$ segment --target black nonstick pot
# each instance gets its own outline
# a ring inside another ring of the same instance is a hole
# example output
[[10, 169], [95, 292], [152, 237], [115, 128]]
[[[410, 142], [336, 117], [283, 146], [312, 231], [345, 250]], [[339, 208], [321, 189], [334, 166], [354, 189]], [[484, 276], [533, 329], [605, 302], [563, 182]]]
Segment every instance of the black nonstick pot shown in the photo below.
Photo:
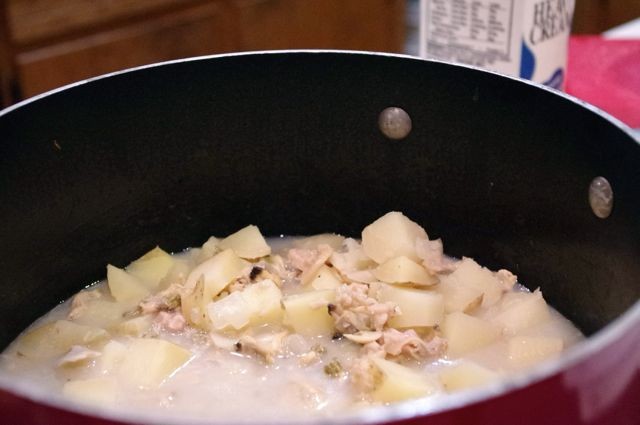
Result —
[[[230, 55], [179, 61], [136, 69], [84, 82], [23, 102], [0, 113], [0, 292], [2, 299], [0, 348], [4, 348], [32, 321], [86, 285], [103, 277], [106, 262], [121, 266], [157, 244], [175, 252], [200, 243], [211, 234], [224, 235], [253, 222], [267, 235], [337, 232], [353, 236], [368, 223], [390, 210], [398, 210], [425, 226], [431, 237], [443, 237], [449, 255], [473, 257], [490, 268], [510, 268], [528, 288], [541, 287], [548, 302], [574, 322], [589, 338], [558, 361], [535, 370], [524, 379], [512, 380], [491, 392], [479, 391], [436, 408], [415, 402], [384, 409], [378, 414], [349, 419], [356, 422], [452, 424], [473, 423], [508, 424], [516, 417], [520, 424], [640, 424], [640, 145], [625, 126], [585, 104], [537, 85], [466, 67], [399, 56], [366, 53], [300, 51]], [[0, 414], [12, 423], [33, 424], [134, 422], [130, 418], [57, 403], [0, 376]], [[386, 137], [379, 127], [379, 115], [388, 107], [400, 107], [411, 117], [412, 131], [400, 141]], [[597, 218], [587, 198], [590, 184], [597, 177], [605, 177], [614, 197], [609, 217]]]

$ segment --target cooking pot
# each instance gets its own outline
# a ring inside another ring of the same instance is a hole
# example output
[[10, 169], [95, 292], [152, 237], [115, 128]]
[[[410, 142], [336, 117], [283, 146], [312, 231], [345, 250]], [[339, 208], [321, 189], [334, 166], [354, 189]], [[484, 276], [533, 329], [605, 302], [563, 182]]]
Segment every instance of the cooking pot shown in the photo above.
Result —
[[[358, 230], [388, 211], [399, 210], [426, 227], [431, 237], [443, 237], [448, 254], [473, 257], [490, 268], [510, 268], [528, 288], [541, 287], [548, 301], [576, 324], [589, 337], [560, 358], [488, 387], [457, 394], [438, 404], [426, 398], [368, 410], [332, 422], [427, 424], [639, 424], [640, 412], [640, 145], [625, 125], [574, 99], [531, 83], [467, 67], [400, 56], [350, 52], [299, 51], [225, 55], [184, 60], [139, 68], [89, 80], [25, 101], [0, 113], [0, 264], [3, 307], [0, 348], [4, 348], [32, 321], [89, 283], [104, 277], [107, 262], [122, 266], [157, 244], [173, 252], [202, 243], [209, 235], [225, 235], [249, 223], [258, 224], [265, 235], [308, 234], [331, 231], [358, 237]], [[165, 423], [162, 418], [145, 418], [74, 405], [0, 374], [0, 413], [7, 424], [62, 424]], [[389, 138], [380, 130], [379, 115], [388, 107], [401, 107], [411, 119], [411, 132], [402, 139]], [[588, 199], [590, 183], [600, 176], [613, 195], [613, 209], [607, 218], [596, 217]]]

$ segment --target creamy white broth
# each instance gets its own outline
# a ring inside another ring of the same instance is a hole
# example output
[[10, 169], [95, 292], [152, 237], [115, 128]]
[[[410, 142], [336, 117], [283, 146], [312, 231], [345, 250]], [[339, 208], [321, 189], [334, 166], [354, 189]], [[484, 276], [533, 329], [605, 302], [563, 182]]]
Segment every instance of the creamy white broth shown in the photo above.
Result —
[[[65, 354], [38, 359], [20, 355], [20, 337], [0, 356], [0, 372], [45, 388], [54, 396], [67, 397], [82, 403], [112, 406], [120, 411], [129, 410], [177, 418], [204, 417], [223, 421], [236, 420], [260, 422], [266, 418], [273, 420], [303, 421], [349, 413], [367, 406], [395, 401], [393, 396], [389, 399], [373, 396], [375, 389], [363, 390], [363, 386], [354, 383], [355, 363], [367, 357], [363, 345], [350, 341], [337, 331], [321, 336], [301, 336], [279, 322], [252, 326], [251, 335], [286, 333], [273, 356], [269, 358], [254, 350], [229, 346], [245, 331], [205, 330], [188, 323], [184, 329], [170, 330], [159, 323], [159, 312], [151, 313], [153, 323], [149, 329], [137, 336], [125, 335], [110, 328], [109, 339], [85, 345], [98, 355], [75, 364], [58, 366]], [[392, 355], [385, 352], [382, 358], [406, 367], [428, 385], [428, 390], [420, 396], [429, 397], [474, 387], [478, 375], [489, 382], [505, 375], [527, 369], [536, 363], [560, 355], [549, 342], [561, 342], [563, 350], [584, 338], [571, 323], [550, 307], [546, 307], [550, 313], [547, 319], [514, 332], [503, 331], [494, 341], [467, 351], [462, 355], [451, 355], [446, 347], [443, 351], [416, 359], [408, 355]], [[144, 387], [118, 384], [115, 396], [107, 401], [71, 394], [64, 390], [66, 383], [101, 378], [118, 378], [118, 372], [105, 367], [103, 361], [106, 342], [113, 340], [127, 346], [135, 338], [163, 339], [190, 351], [189, 359], [166, 376], [161, 384]], [[541, 350], [550, 353], [533, 356], [536, 362], [514, 361], [509, 354], [509, 339], [523, 338], [523, 342], [542, 341]], [[66, 319], [72, 309], [70, 300], [56, 308], [32, 325], [23, 335], [45, 324]], [[501, 301], [489, 306], [479, 305], [471, 310], [469, 316], [491, 323], [502, 311]], [[295, 270], [279, 284], [284, 296], [308, 291], [308, 285], [302, 286]], [[192, 270], [211, 247], [211, 243], [201, 248], [192, 249], [173, 257], [186, 262]], [[281, 238], [267, 239], [273, 253], [286, 258], [288, 249], [300, 238]], [[462, 372], [463, 378], [444, 378], [445, 374], [460, 365], [470, 365], [481, 368], [481, 373], [470, 378], [467, 372]], [[432, 341], [443, 332], [438, 325], [431, 329], [416, 327], [422, 339]], [[112, 300], [107, 282], [103, 282], [87, 290], [101, 292], [104, 299]], [[378, 387], [391, 379], [374, 366]], [[337, 360], [340, 370], [333, 377], [326, 368]], [[525, 288], [517, 284], [508, 292], [528, 292]], [[419, 290], [436, 291], [441, 282]], [[372, 355], [381, 356], [379, 349]]]

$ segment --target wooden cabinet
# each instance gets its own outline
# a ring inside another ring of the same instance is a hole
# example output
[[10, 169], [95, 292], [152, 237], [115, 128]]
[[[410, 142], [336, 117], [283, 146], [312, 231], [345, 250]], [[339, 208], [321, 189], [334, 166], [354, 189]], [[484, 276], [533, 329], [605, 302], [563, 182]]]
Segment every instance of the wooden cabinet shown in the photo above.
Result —
[[404, 42], [404, 0], [64, 0], [0, 0], [5, 20], [0, 36], [0, 62], [4, 84], [0, 88], [5, 101], [15, 101], [17, 97], [28, 97], [70, 82], [129, 67], [178, 58], [234, 51], [294, 48], [334, 48], [402, 52]]
[[640, 18], [640, 0], [576, 0], [573, 27], [573, 33], [579, 33], [598, 34], [606, 30], [636, 18]]
[[401, 53], [404, 49], [404, 0], [337, 0], [239, 0], [234, 2], [237, 8], [237, 24], [240, 34], [240, 50], [303, 48], [333, 48], [396, 52]]
[[2, 0], [0, 0], [0, 108], [9, 104], [15, 99], [15, 85], [13, 61], [12, 62], [13, 57], [9, 35], [8, 26], [8, 21], [6, 8], [2, 7], [3, 5]]
[[141, 22], [135, 22], [94, 33], [85, 34], [72, 39], [18, 53], [16, 58], [17, 72], [24, 96], [28, 97], [66, 83], [124, 68], [160, 61], [189, 56], [205, 55], [214, 52], [227, 52], [234, 48], [229, 22], [218, 4], [210, 3], [183, 9], [170, 14], [148, 18]]

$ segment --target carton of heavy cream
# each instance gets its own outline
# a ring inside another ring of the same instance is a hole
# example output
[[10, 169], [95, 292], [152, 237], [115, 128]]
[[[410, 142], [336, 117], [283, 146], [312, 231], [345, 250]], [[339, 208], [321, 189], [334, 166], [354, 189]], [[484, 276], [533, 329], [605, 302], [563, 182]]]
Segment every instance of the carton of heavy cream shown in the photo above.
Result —
[[420, 54], [424, 57], [469, 64], [511, 75], [529, 79], [559, 89], [563, 89], [566, 73], [567, 51], [575, 0], [421, 0], [420, 11]]

